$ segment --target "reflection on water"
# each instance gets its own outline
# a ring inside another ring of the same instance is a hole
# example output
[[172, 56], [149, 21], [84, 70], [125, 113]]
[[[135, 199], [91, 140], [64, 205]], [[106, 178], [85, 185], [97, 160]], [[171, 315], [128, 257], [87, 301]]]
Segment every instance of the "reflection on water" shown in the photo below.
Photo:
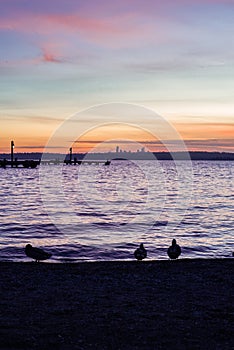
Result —
[[[182, 247], [182, 257], [230, 257], [233, 249], [233, 162], [193, 162], [193, 191], [191, 201], [188, 200], [192, 190], [186, 186], [182, 186], [173, 162], [139, 161], [132, 163], [128, 161], [113, 161], [109, 168], [101, 165], [72, 166], [62, 167], [62, 176], [58, 178], [59, 166], [44, 166], [44, 174], [46, 174], [46, 185], [39, 177], [39, 169], [0, 169], [1, 176], [0, 197], [0, 242], [1, 260], [28, 260], [24, 255], [23, 247], [28, 243], [45, 248], [53, 253], [52, 261], [58, 261], [133, 259], [134, 248], [142, 241], [147, 246], [149, 259], [167, 259], [166, 250], [174, 236]], [[47, 186], [47, 197], [41, 195], [45, 189], [41, 186]], [[180, 166], [186, 168], [186, 162], [181, 162]], [[184, 198], [178, 198], [179, 191]], [[183, 211], [186, 203], [187, 212]]]

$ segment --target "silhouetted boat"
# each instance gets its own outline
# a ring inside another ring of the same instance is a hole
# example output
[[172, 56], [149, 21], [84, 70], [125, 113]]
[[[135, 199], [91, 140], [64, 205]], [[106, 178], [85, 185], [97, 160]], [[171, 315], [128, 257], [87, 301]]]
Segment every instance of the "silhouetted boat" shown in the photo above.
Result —
[[147, 251], [144, 247], [143, 243], [141, 243], [139, 248], [136, 249], [134, 253], [135, 258], [138, 260], [142, 260], [147, 257]]
[[35, 260], [37, 261], [35, 262], [39, 262], [40, 260], [44, 260], [48, 259], [53, 255], [51, 254], [46, 252], [41, 249], [33, 247], [32, 246], [31, 244], [27, 244], [25, 248], [25, 254], [29, 257]]
[[181, 249], [179, 245], [177, 244], [175, 239], [172, 240], [172, 245], [169, 247], [167, 252], [168, 256], [172, 259], [176, 259], [180, 256], [181, 252]]

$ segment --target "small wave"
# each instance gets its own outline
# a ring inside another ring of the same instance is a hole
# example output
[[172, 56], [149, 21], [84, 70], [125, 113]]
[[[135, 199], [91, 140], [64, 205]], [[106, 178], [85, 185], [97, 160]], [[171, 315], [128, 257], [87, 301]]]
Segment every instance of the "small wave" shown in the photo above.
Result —
[[157, 226], [155, 227], [160, 226], [167, 226], [168, 225], [168, 221], [158, 221], [156, 222], [155, 222], [153, 226]]
[[192, 208], [196, 209], [207, 209], [207, 206], [201, 206], [197, 205]]
[[186, 221], [181, 221], [181, 225], [198, 225], [198, 222]]
[[194, 246], [190, 247], [186, 246], [183, 247], [183, 252], [198, 252], [202, 253], [200, 252], [207, 253], [209, 251], [213, 251], [213, 248], [212, 248], [208, 246], [198, 245], [200, 246]]
[[116, 223], [102, 222], [96, 222], [92, 223], [92, 225], [97, 226], [105, 227], [109, 227], [118, 226], [118, 224]]
[[107, 214], [92, 212], [80, 212], [75, 214], [78, 216], [82, 216], [95, 217], [105, 217], [106, 215]]

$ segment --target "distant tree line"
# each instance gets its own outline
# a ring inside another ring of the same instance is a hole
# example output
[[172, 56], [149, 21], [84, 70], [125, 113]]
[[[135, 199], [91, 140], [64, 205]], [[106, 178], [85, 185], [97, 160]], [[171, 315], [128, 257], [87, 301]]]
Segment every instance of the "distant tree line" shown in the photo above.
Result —
[[[178, 159], [185, 160], [188, 158], [187, 153], [183, 152], [176, 152], [172, 153], [166, 152], [128, 152], [124, 152], [120, 154], [116, 154], [116, 152], [109, 152], [105, 153], [86, 153], [88, 154], [80, 153], [75, 153], [72, 155], [73, 159], [76, 158], [80, 160], [84, 158], [92, 160], [120, 159], [123, 160], [127, 159], [138, 160], [146, 160], [152, 159], [153, 155], [157, 160], [173, 160], [173, 158]], [[219, 161], [234, 161], [234, 153], [228, 152], [207, 152], [191, 151], [189, 153], [191, 160], [196, 160]], [[43, 154], [38, 152], [39, 153], [15, 153], [15, 157], [19, 159], [41, 160]], [[61, 154], [57, 153], [48, 153], [43, 155], [43, 159], [54, 160], [62, 160], [69, 159], [70, 155]], [[0, 154], [0, 159], [10, 159], [10, 154]]]

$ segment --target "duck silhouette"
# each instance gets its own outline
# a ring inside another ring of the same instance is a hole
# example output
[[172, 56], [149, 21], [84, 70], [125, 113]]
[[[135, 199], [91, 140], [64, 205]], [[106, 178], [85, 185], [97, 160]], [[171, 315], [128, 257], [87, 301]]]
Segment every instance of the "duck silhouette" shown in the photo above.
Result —
[[139, 248], [136, 249], [134, 253], [135, 258], [139, 261], [140, 260], [142, 260], [147, 257], [147, 251], [144, 247], [143, 243], [141, 243]]
[[32, 246], [31, 244], [27, 244], [25, 248], [25, 254], [29, 257], [33, 259], [37, 262], [41, 261], [39, 260], [44, 260], [48, 259], [53, 255], [51, 254], [46, 252], [41, 249], [33, 247]]
[[168, 248], [167, 253], [170, 259], [176, 259], [180, 256], [181, 252], [181, 249], [179, 245], [177, 244], [175, 239], [172, 240], [172, 245]]

